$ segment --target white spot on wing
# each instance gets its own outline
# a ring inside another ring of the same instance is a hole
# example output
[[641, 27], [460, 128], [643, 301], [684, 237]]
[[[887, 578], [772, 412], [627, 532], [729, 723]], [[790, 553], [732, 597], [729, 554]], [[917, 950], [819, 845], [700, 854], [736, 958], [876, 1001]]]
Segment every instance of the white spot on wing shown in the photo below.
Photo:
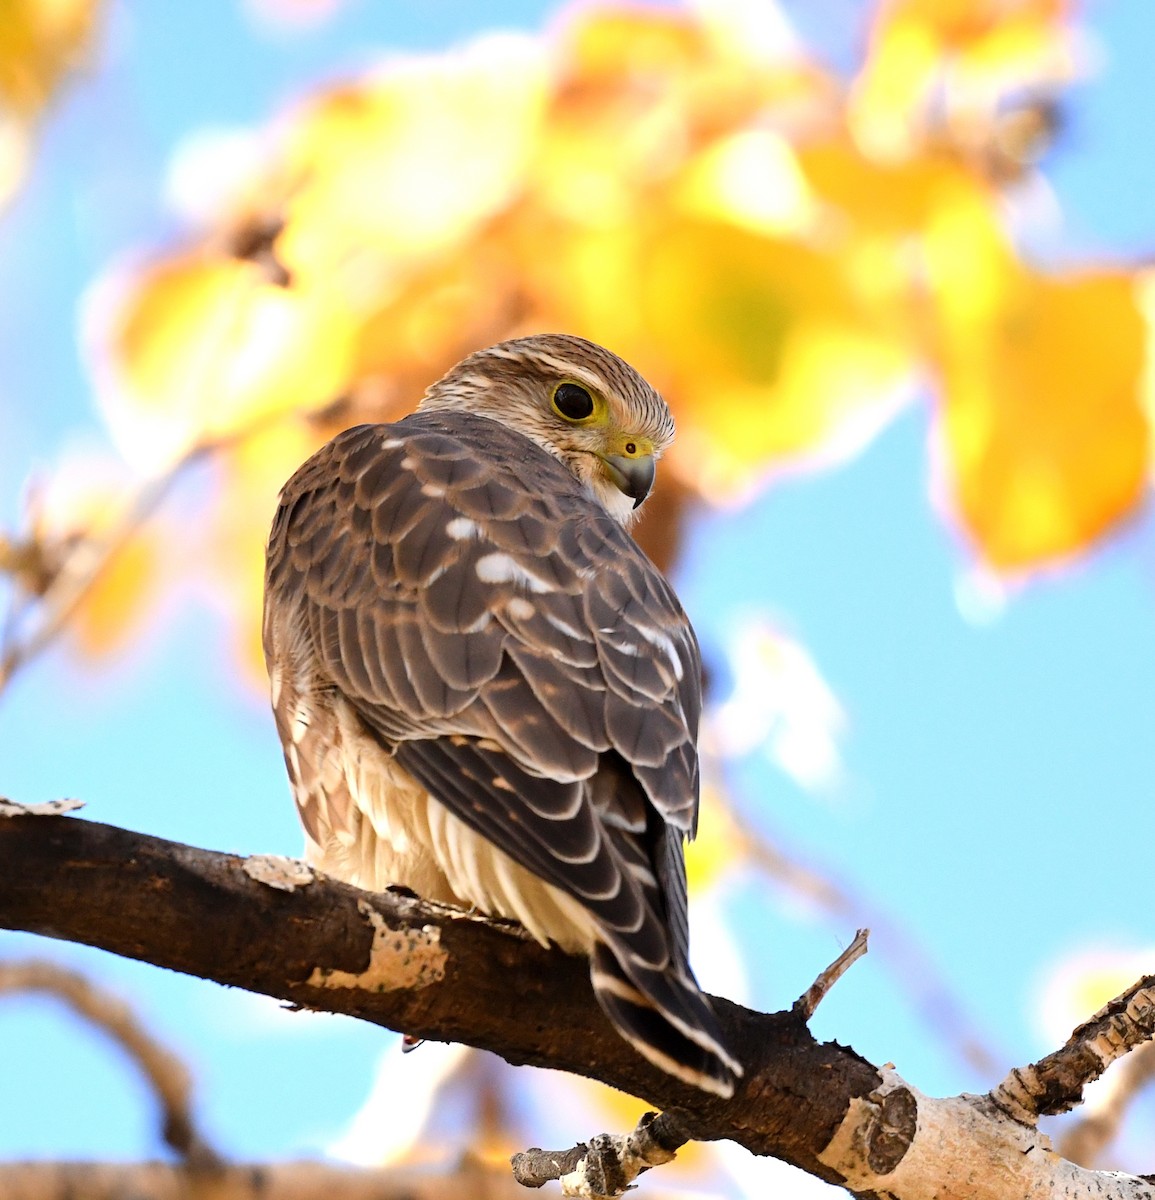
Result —
[[683, 677], [683, 668], [674, 643], [670, 637], [662, 631], [639, 624], [634, 627], [637, 633], [647, 641], [665, 654], [670, 662], [676, 679], [680, 681]]
[[381, 441], [381, 447], [385, 449], [394, 449], [399, 448], [403, 445], [403, 441], [399, 438], [395, 437], [387, 437]]
[[457, 517], [447, 522], [446, 533], [452, 540], [463, 540], [480, 536], [481, 532], [480, 526], [471, 519], [464, 517]]
[[532, 603], [520, 596], [512, 596], [506, 604], [506, 608], [511, 617], [517, 620], [528, 620], [532, 618], [536, 611], [535, 607]]
[[502, 552], [495, 552], [482, 557], [476, 562], [475, 570], [478, 577], [484, 583], [500, 583], [513, 582], [521, 584], [534, 593], [547, 593], [555, 590], [507, 554]]
[[584, 640], [588, 635], [551, 613], [547, 612], [545, 616], [546, 621], [552, 626], [567, 636], [576, 640]]
[[421, 493], [426, 496], [432, 498], [442, 498], [445, 494], [445, 489], [439, 485], [427, 483], [421, 487]]

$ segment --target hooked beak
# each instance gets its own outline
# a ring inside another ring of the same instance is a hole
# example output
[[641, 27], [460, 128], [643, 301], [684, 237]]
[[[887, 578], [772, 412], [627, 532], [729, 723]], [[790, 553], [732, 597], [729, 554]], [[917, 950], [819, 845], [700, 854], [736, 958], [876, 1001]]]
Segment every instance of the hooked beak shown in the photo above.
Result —
[[651, 491], [655, 479], [656, 465], [653, 455], [646, 454], [633, 458], [617, 455], [606, 455], [602, 456], [608, 478], [620, 491], [634, 500], [635, 510]]

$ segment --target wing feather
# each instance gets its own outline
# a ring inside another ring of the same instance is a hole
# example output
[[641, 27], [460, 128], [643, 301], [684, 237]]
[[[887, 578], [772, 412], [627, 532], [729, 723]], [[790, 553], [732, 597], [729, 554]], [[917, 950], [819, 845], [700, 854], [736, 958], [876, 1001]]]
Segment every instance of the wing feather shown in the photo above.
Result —
[[620, 957], [626, 977], [659, 1007], [668, 1000], [654, 979], [673, 962], [680, 975], [688, 971], [682, 838], [693, 830], [697, 809], [696, 737], [700, 702], [700, 667], [696, 642], [673, 592], [627, 534], [599, 509], [563, 465], [520, 434], [472, 413], [420, 413], [391, 426], [363, 426], [342, 433], [301, 468], [285, 487], [269, 544], [267, 629], [279, 621], [304, 631], [322, 676], [336, 686], [404, 768], [460, 819], [531, 872], [584, 904]]

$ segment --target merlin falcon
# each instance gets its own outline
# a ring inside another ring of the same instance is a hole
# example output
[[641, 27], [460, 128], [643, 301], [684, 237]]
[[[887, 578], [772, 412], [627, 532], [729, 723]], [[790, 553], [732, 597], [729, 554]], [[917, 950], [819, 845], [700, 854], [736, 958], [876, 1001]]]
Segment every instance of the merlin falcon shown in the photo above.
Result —
[[336, 436], [296, 472], [283, 489], [268, 545], [263, 637], [274, 711], [311, 864], [368, 891], [403, 885], [423, 897], [517, 920], [540, 942], [588, 956], [595, 995], [613, 1024], [642, 1055], [670, 1074], [717, 1095], [730, 1096], [741, 1067], [724, 1046], [715, 1015], [689, 969], [684, 840], [695, 833], [698, 804], [697, 734], [701, 701], [701, 667], [694, 633], [670, 587], [626, 531], [675, 429], [660, 394], [615, 354], [575, 336], [543, 335], [511, 340], [468, 356], [428, 390], [415, 413], [393, 424], [361, 425]]

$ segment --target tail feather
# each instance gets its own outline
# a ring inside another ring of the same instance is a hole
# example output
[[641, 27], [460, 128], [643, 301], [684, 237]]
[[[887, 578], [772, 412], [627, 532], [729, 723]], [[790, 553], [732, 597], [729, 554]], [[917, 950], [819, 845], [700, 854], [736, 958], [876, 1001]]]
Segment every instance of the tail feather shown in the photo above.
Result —
[[648, 1060], [671, 1075], [724, 1099], [732, 1096], [736, 1079], [742, 1075], [741, 1065], [725, 1049], [715, 1014], [687, 970], [680, 974], [669, 968], [661, 972], [632, 962], [630, 975], [610, 946], [598, 942], [591, 955], [591, 980], [599, 1003], [620, 1033]]

